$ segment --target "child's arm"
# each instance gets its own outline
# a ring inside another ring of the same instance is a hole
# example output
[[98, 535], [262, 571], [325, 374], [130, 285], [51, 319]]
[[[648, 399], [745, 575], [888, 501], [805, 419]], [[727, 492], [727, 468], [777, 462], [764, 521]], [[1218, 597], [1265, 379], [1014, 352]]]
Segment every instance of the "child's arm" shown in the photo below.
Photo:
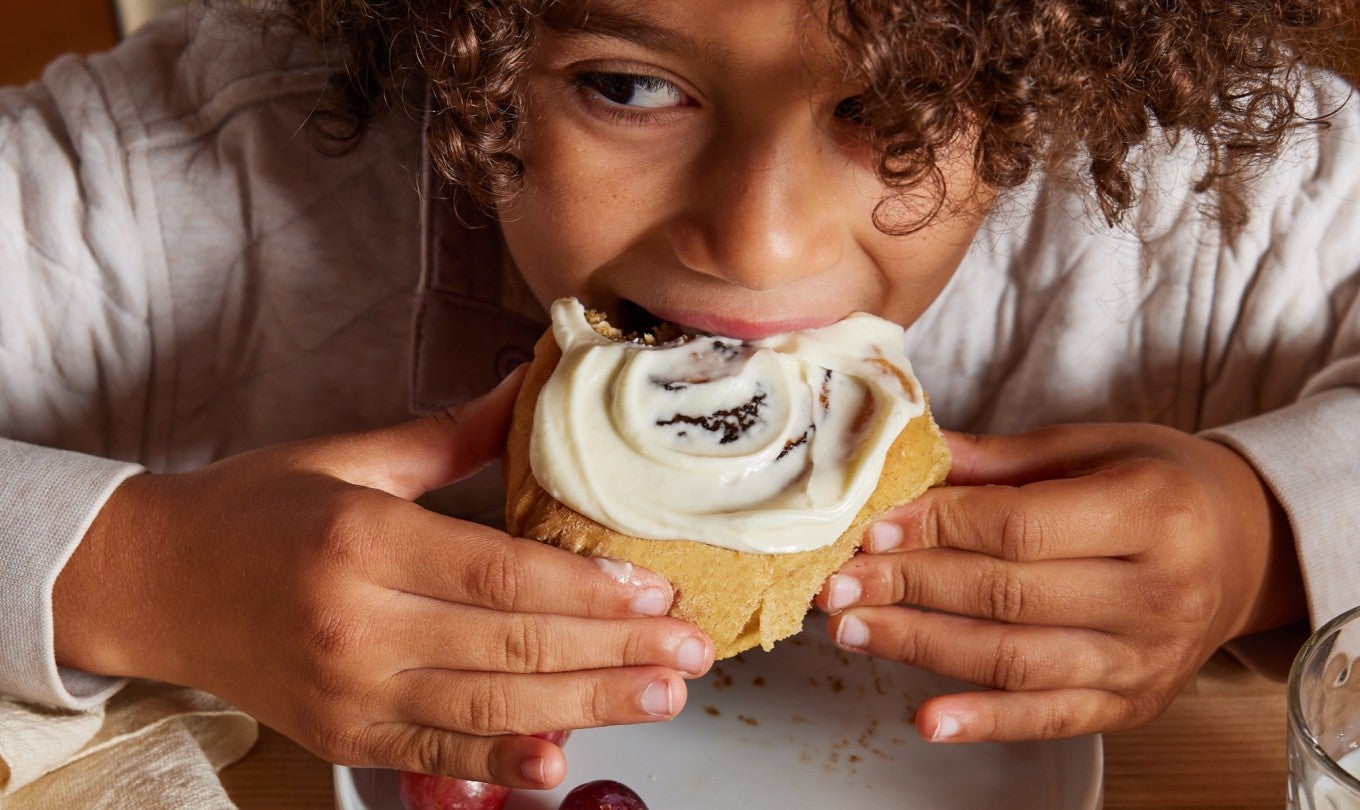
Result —
[[[866, 537], [867, 552], [850, 561], [818, 599], [824, 609], [854, 608], [831, 619], [832, 634], [844, 645], [1000, 690], [936, 697], [922, 706], [915, 721], [926, 738], [968, 741], [1059, 737], [1132, 726], [1154, 718], [1217, 646], [1241, 634], [1283, 625], [1305, 616], [1303, 593], [1288, 526], [1274, 497], [1243, 458], [1220, 444], [1160, 426], [1126, 425], [1066, 425], [1012, 437], [949, 435], [955, 461], [950, 483], [895, 511]], [[858, 587], [861, 592], [845, 604], [832, 604], [837, 588]]]
[[694, 626], [664, 616], [673, 595], [668, 584], [649, 572], [609, 565], [423, 510], [410, 499], [475, 471], [500, 453], [517, 384], [511, 384], [453, 412], [380, 430], [298, 442], [246, 453], [186, 474], [132, 477], [116, 491], [59, 577], [53, 593], [57, 659], [67, 666], [104, 674], [165, 680], [211, 690], [330, 761], [431, 772], [524, 787], [552, 787], [564, 777], [566, 763], [556, 745], [527, 735], [537, 732], [668, 719], [682, 708], [687, 694], [682, 675], [700, 675], [711, 663], [712, 645]]

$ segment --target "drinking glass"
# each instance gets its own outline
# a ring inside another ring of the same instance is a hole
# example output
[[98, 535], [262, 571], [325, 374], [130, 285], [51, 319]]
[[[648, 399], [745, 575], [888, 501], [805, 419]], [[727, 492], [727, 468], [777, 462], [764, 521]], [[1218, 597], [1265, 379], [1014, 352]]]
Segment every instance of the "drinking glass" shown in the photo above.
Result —
[[1307, 640], [1293, 662], [1288, 685], [1288, 756], [1289, 760], [1288, 805], [1292, 810], [1360, 810], [1360, 692], [1360, 607], [1356, 607], [1328, 622]]

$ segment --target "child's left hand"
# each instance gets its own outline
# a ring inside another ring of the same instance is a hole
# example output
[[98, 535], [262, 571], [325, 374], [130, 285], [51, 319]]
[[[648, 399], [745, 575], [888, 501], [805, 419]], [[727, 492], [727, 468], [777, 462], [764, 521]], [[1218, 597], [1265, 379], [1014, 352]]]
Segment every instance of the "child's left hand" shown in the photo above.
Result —
[[986, 686], [993, 690], [937, 696], [920, 707], [915, 722], [924, 738], [962, 742], [1063, 737], [1139, 725], [1154, 718], [1217, 647], [1236, 636], [1288, 623], [1304, 614], [1301, 582], [1287, 525], [1277, 502], [1244, 458], [1222, 445], [1161, 426], [1120, 424], [1062, 426], [1011, 437], [946, 434], [955, 460], [948, 487], [938, 488], [882, 517], [865, 537], [864, 550], [831, 577], [816, 603], [832, 614], [829, 631], [841, 646]]

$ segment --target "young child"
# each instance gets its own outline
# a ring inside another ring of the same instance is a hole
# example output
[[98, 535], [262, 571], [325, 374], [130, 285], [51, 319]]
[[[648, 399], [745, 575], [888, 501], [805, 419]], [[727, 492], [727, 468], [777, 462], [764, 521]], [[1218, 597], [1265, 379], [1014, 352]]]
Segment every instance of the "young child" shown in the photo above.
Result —
[[[841, 646], [992, 687], [928, 700], [915, 720], [922, 735], [940, 741], [1021, 740], [1128, 727], [1154, 717], [1209, 655], [1227, 642], [1310, 617], [1316, 624], [1360, 599], [1360, 565], [1345, 544], [1360, 531], [1360, 206], [1357, 111], [1343, 82], [1302, 67], [1309, 41], [1341, 13], [1327, 4], [1233, 0], [1196, 4], [544, 0], [405, 3], [296, 1], [261, 28], [246, 14], [219, 9], [157, 24], [108, 56], [56, 63], [38, 85], [0, 92], [0, 470], [0, 572], [11, 613], [0, 648], [0, 692], [56, 706], [92, 706], [131, 676], [191, 685], [218, 694], [329, 760], [449, 774], [521, 787], [552, 787], [565, 777], [563, 752], [532, 732], [668, 719], [684, 707], [685, 681], [711, 666], [711, 643], [690, 625], [666, 617], [671, 586], [645, 571], [617, 579], [612, 568], [413, 503], [498, 456], [518, 376], [469, 403], [523, 360], [550, 300], [571, 294], [621, 317], [636, 311], [744, 339], [825, 324], [861, 309], [910, 325], [908, 354], [950, 433], [953, 484], [888, 515], [818, 599]], [[454, 514], [486, 520], [498, 507], [459, 490]]]

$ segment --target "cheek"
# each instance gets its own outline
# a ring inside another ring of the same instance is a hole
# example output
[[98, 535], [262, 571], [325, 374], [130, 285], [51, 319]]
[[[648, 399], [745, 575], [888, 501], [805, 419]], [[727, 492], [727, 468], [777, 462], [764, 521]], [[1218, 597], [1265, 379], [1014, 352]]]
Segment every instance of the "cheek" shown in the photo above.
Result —
[[925, 248], [913, 258], [889, 265], [889, 293], [885, 298], [885, 315], [900, 323], [908, 325], [914, 322], [936, 298], [944, 288], [960, 264], [966, 251], [966, 245], [946, 247], [936, 243]]
[[884, 315], [903, 324], [912, 324], [941, 292], [960, 266], [995, 201], [995, 191], [978, 182], [971, 169], [967, 151], [961, 151], [962, 158], [958, 156], [944, 167], [948, 193], [943, 209], [946, 213], [916, 232], [898, 238], [876, 233], [864, 237], [885, 280]]
[[597, 258], [592, 234], [583, 231], [576, 221], [575, 212], [555, 204], [552, 199], [527, 190], [500, 211], [501, 228], [511, 259], [523, 278], [540, 302], [546, 304], [560, 297], [582, 295], [592, 267]]
[[961, 213], [930, 225], [921, 231], [904, 237], [890, 237], [880, 233], [866, 238], [866, 246], [871, 251], [884, 283], [883, 310], [880, 314], [905, 325], [913, 323], [941, 292], [961, 264], [986, 214], [985, 207], [966, 213]]
[[521, 193], [500, 210], [502, 229], [512, 257], [529, 286], [541, 300], [585, 293], [594, 274], [634, 250], [664, 218], [656, 206], [666, 182], [659, 167], [649, 170], [634, 157], [617, 155], [617, 150], [606, 150], [569, 126], [548, 124], [526, 139], [521, 155], [526, 169]]

